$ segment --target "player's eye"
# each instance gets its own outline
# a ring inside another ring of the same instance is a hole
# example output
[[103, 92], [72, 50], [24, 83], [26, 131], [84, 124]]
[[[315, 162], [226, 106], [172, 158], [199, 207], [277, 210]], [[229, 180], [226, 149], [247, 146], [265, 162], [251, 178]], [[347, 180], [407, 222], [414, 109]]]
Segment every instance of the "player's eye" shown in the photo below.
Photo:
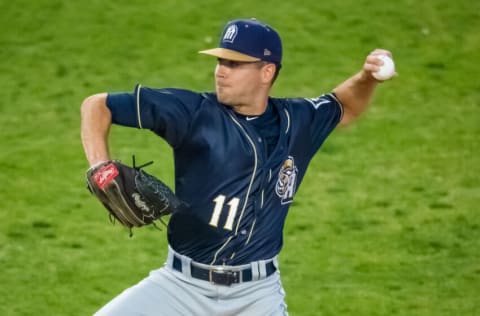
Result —
[[233, 69], [233, 68], [237, 68], [246, 65], [261, 64], [265, 64], [264, 63], [263, 61], [251, 61], [247, 62], [241, 61], [236, 61], [219, 58], [218, 59], [218, 65], [220, 65]]
[[229, 68], [236, 68], [243, 64], [242, 62], [235, 61], [223, 59], [219, 58], [218, 60], [218, 64]]

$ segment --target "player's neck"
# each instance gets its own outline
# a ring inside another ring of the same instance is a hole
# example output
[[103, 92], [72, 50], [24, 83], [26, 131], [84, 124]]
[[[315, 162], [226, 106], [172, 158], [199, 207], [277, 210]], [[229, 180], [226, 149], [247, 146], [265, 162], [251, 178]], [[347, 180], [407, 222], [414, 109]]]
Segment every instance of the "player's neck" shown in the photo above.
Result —
[[252, 100], [252, 102], [241, 104], [237, 104], [232, 106], [234, 111], [240, 114], [244, 115], [253, 116], [257, 116], [263, 114], [266, 110], [268, 103], [268, 94], [267, 96], [260, 98], [257, 100]]
[[268, 104], [265, 104], [261, 107], [253, 107], [249, 105], [239, 105], [233, 106], [233, 110], [238, 113], [244, 115], [253, 116], [257, 116], [262, 114], [265, 112], [267, 105]]

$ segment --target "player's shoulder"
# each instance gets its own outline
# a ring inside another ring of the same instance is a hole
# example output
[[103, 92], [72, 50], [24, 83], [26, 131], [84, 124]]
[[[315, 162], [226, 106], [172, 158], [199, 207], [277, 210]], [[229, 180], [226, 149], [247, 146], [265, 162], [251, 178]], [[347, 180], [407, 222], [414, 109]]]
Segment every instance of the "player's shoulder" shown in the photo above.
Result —
[[319, 96], [310, 98], [306, 97], [300, 97], [278, 98], [274, 98], [277, 102], [281, 103], [285, 106], [312, 106], [316, 108], [323, 104], [330, 103], [339, 103], [336, 94], [332, 92], [330, 93], [325, 93]]
[[271, 98], [272, 102], [280, 107], [283, 107], [293, 111], [307, 111], [316, 110], [320, 107], [325, 104], [332, 104], [341, 106], [334, 92], [331, 93], [325, 93], [317, 97], [310, 98], [304, 97], [298, 97], [276, 98]]
[[201, 94], [197, 92], [191, 90], [179, 88], [172, 87], [164, 88], [156, 88], [145, 86], [138, 84], [135, 89], [135, 94], [141, 93], [143, 95], [147, 95], [155, 97], [163, 96], [167, 96], [181, 98], [200, 98]]
[[187, 89], [173, 87], [161, 88], [154, 88], [145, 86], [137, 85], [134, 93], [136, 97], [140, 102], [145, 103], [145, 102], [154, 104], [158, 103], [179, 104], [193, 109], [197, 109], [204, 104], [214, 104], [218, 103], [215, 94], [211, 93], [199, 92]]
[[216, 104], [220, 104], [220, 102], [218, 101], [216, 93], [212, 92], [202, 92], [201, 95], [204, 100], [210, 102], [208, 103]]

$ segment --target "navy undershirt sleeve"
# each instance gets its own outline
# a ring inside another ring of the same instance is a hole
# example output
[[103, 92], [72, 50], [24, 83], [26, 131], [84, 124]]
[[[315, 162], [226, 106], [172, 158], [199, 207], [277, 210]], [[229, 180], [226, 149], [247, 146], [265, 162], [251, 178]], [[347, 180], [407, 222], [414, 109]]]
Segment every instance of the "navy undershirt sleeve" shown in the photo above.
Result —
[[112, 123], [118, 124], [120, 125], [139, 128], [137, 116], [136, 112], [135, 99], [133, 93], [109, 93], [107, 97], [106, 103], [108, 107], [112, 114]]

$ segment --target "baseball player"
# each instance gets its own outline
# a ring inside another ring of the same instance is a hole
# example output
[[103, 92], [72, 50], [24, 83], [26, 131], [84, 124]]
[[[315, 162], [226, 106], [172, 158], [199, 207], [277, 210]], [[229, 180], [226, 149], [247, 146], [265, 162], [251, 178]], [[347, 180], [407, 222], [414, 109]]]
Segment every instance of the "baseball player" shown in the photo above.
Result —
[[333, 91], [314, 98], [275, 98], [269, 96], [271, 88], [282, 66], [282, 44], [278, 33], [271, 27], [255, 19], [238, 19], [227, 23], [221, 37], [219, 47], [199, 52], [217, 57], [214, 93], [202, 93], [172, 88], [156, 89], [137, 85], [132, 93], [101, 93], [86, 98], [82, 105], [82, 141], [89, 165], [94, 165], [110, 159], [107, 142], [111, 123], [131, 127], [150, 130], [167, 141], [173, 149], [175, 170], [175, 194], [189, 206], [172, 214], [168, 224], [168, 255], [165, 265], [153, 271], [142, 281], [120, 294], [97, 312], [96, 315], [287, 315], [284, 290], [281, 283], [277, 256], [282, 248], [282, 232], [288, 210], [311, 160], [326, 138], [337, 125], [346, 125], [365, 110], [378, 82], [372, 75], [383, 64], [377, 57], [382, 54], [391, 55], [387, 50], [376, 49], [368, 55], [361, 71], [336, 87]]

